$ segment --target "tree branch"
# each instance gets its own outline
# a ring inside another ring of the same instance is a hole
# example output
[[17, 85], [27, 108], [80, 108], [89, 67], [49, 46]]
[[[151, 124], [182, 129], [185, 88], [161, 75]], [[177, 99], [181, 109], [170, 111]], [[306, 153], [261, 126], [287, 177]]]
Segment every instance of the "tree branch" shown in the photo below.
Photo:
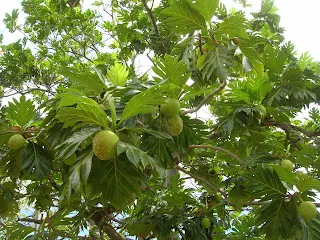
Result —
[[189, 149], [197, 148], [210, 149], [217, 151], [219, 151], [225, 153], [229, 155], [240, 162], [241, 160], [241, 158], [237, 155], [226, 149], [220, 147], [209, 145], [191, 145], [190, 144]]
[[216, 89], [209, 95], [202, 100], [197, 107], [196, 107], [192, 109], [187, 110], [182, 113], [182, 115], [185, 115], [189, 113], [193, 113], [196, 112], [201, 109], [202, 106], [206, 104], [209, 100], [211, 100], [212, 97], [221, 91], [226, 87], [227, 83], [226, 79], [225, 79], [220, 86]]
[[48, 173], [45, 173], [47, 177], [53, 188], [57, 190], [58, 192], [60, 189], [57, 183], [53, 180], [52, 176]]
[[146, 2], [146, 0], [141, 0], [142, 3], [148, 14], [153, 26], [154, 30], [157, 35], [159, 35], [159, 32], [155, 17], [154, 16], [151, 10], [148, 6]]
[[16, 95], [17, 94], [23, 94], [21, 95], [25, 94], [35, 91], [41, 91], [50, 93], [52, 92], [46, 89], [38, 88], [32, 88], [30, 89], [24, 90], [13, 92], [15, 93], [11, 93], [6, 95], [0, 96], [0, 99]]
[[211, 188], [218, 192], [219, 192], [226, 198], [227, 198], [227, 194], [221, 190], [216, 186], [209, 182], [205, 179], [192, 173], [193, 172], [188, 171], [185, 169], [177, 165], [176, 164], [175, 168], [180, 171], [186, 174], [199, 181], [203, 182]]
[[305, 135], [309, 137], [315, 137], [320, 136], [320, 131], [315, 131], [315, 132], [303, 129], [303, 128], [290, 124], [286, 123], [282, 123], [275, 121], [270, 121], [270, 126], [275, 126], [280, 128], [286, 131], [291, 131], [293, 130], [298, 131]]
[[107, 234], [110, 239], [115, 240], [125, 240], [110, 224], [106, 224], [103, 229], [106, 234]]

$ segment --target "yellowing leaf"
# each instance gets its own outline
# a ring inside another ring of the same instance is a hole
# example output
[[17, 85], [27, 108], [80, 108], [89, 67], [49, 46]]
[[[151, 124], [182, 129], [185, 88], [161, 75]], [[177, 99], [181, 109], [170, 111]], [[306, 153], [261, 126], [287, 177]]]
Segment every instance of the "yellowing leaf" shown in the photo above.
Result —
[[107, 77], [110, 82], [117, 86], [123, 86], [126, 84], [128, 75], [129, 75], [129, 71], [121, 64], [117, 63], [113, 66], [111, 66], [107, 73]]

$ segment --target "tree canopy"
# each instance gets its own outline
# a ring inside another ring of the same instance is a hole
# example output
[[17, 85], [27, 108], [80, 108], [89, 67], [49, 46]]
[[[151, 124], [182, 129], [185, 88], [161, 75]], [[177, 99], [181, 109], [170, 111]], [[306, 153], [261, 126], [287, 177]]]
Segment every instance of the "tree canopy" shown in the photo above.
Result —
[[[239, 0], [242, 9], [227, 9], [222, 0], [119, 0], [97, 1], [87, 10], [79, 0], [23, 0], [20, 8], [6, 14], [4, 22], [10, 33], [19, 32], [22, 37], [9, 44], [0, 43], [0, 97], [2, 101], [0, 118], [0, 238], [9, 240], [26, 239], [106, 239], [118, 240], [131, 239], [240, 240], [255, 239], [320, 240], [320, 216], [317, 211], [320, 186], [320, 110], [316, 107], [320, 98], [320, 62], [316, 61], [307, 53], [297, 55], [293, 42], [285, 41], [276, 6], [272, 0], [262, 0], [260, 11], [251, 13], [245, 0]], [[137, 61], [143, 55], [152, 65], [149, 70], [146, 61]], [[203, 108], [210, 112], [208, 120], [203, 118]], [[308, 109], [308, 116], [298, 117], [303, 109]], [[7, 105], [3, 100], [13, 97]]]

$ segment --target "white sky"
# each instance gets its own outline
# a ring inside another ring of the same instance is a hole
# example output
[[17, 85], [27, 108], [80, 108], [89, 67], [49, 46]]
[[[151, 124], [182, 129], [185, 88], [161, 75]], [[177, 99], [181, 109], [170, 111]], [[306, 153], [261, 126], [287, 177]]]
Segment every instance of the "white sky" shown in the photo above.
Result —
[[[296, 46], [298, 52], [301, 53], [308, 50], [315, 60], [320, 60], [320, 45], [317, 39], [320, 34], [318, 30], [318, 23], [320, 23], [320, 16], [319, 12], [320, 8], [320, 0], [275, 0], [275, 3], [279, 10], [279, 13], [281, 17], [281, 26], [286, 29], [285, 36], [287, 40], [291, 40]], [[11, 13], [12, 9], [20, 7], [21, 0], [0, 0], [1, 3], [0, 8], [0, 33], [4, 34], [4, 43], [8, 43], [17, 39], [17, 35], [9, 34], [6, 30], [2, 21], [6, 13]], [[261, 1], [259, 0], [248, 0], [247, 2], [253, 5], [253, 9], [255, 10], [259, 9]], [[234, 6], [233, 0], [221, 0], [229, 6]], [[95, 0], [83, 0], [85, 5], [88, 5]]]

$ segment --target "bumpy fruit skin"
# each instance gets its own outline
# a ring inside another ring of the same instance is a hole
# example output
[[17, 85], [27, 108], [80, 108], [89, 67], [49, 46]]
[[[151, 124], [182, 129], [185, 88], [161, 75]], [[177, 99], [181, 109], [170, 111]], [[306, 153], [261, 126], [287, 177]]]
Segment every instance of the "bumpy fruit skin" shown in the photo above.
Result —
[[25, 138], [20, 134], [16, 134], [12, 136], [11, 136], [8, 142], [9, 147], [13, 150], [17, 150], [23, 147], [25, 143]]
[[173, 136], [177, 136], [182, 132], [183, 128], [183, 122], [180, 116], [176, 115], [175, 116], [168, 118], [164, 120], [164, 125], [165, 129], [169, 134]]
[[289, 160], [282, 160], [281, 162], [281, 166], [288, 169], [288, 170], [293, 171], [294, 167], [293, 163]]
[[210, 227], [211, 223], [210, 219], [208, 218], [203, 218], [201, 221], [201, 223], [202, 227], [206, 229]]
[[116, 145], [119, 140], [119, 138], [116, 134], [111, 131], [107, 130], [102, 130], [97, 133], [93, 139], [93, 151], [96, 156], [101, 160], [109, 160], [115, 157], [117, 153], [117, 149]]
[[70, 166], [76, 162], [77, 158], [76, 152], [75, 154], [74, 152], [71, 156], [63, 160], [63, 161], [66, 165]]
[[180, 104], [178, 100], [171, 98], [167, 98], [169, 99], [166, 99], [165, 103], [160, 105], [160, 111], [164, 116], [168, 117], [172, 117], [178, 114], [180, 109]]
[[318, 213], [315, 204], [309, 201], [305, 201], [300, 204], [298, 208], [299, 215], [305, 220], [310, 220], [316, 217], [317, 213]]

